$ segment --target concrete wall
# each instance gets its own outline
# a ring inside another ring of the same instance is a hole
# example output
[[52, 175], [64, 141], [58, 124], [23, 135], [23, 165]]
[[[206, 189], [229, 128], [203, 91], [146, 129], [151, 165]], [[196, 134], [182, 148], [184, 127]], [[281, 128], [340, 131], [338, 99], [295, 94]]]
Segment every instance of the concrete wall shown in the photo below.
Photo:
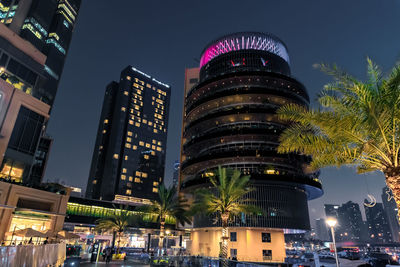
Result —
[[[0, 182], [0, 240], [4, 239], [6, 233], [9, 229], [13, 216], [13, 212], [20, 209], [26, 211], [31, 211], [37, 213], [51, 216], [52, 224], [51, 230], [57, 232], [62, 230], [70, 191], [66, 195], [58, 194], [28, 187], [13, 184], [4, 182]], [[50, 207], [49, 210], [42, 210], [41, 205], [36, 205], [38, 206], [31, 209], [23, 209], [17, 205], [19, 199], [23, 199], [28, 201], [32, 200], [32, 203], [42, 203], [46, 206]]]
[[[235, 242], [228, 241], [228, 257], [231, 257], [230, 252], [231, 249], [237, 249], [237, 258], [239, 261], [258, 262], [283, 262], [286, 256], [285, 251], [285, 243], [283, 230], [277, 229], [238, 228], [229, 228], [229, 232], [237, 232], [237, 241]], [[208, 229], [197, 229], [192, 232], [191, 238], [192, 242], [191, 247], [191, 255], [198, 255], [214, 257], [218, 257], [220, 248], [221, 228], [210, 228]], [[271, 233], [271, 243], [262, 242], [261, 233]], [[272, 250], [272, 260], [263, 260], [263, 250]]]

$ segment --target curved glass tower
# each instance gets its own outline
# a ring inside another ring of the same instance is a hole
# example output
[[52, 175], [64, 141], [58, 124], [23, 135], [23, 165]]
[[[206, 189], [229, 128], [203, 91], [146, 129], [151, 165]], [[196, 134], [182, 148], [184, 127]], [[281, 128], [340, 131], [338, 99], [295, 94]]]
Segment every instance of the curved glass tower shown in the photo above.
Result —
[[[246, 175], [251, 175], [251, 181], [256, 189], [250, 197], [257, 200], [257, 205], [265, 209], [267, 216], [248, 216], [236, 219], [231, 225], [253, 227], [268, 227], [288, 229], [309, 229], [309, 222], [307, 200], [322, 196], [322, 188], [318, 178], [318, 173], [306, 173], [309, 157], [296, 154], [279, 154], [275, 151], [279, 143], [279, 135], [288, 126], [278, 119], [275, 113], [280, 106], [291, 103], [309, 106], [309, 97], [304, 86], [290, 75], [289, 56], [285, 44], [273, 35], [253, 32], [245, 32], [224, 36], [210, 43], [204, 50], [201, 57], [199, 79], [198, 83], [187, 92], [185, 100], [185, 113], [182, 146], [181, 191], [189, 193], [199, 186], [208, 186], [208, 177], [217, 166], [236, 168]], [[210, 223], [199, 219], [194, 222], [194, 227], [205, 227]]]

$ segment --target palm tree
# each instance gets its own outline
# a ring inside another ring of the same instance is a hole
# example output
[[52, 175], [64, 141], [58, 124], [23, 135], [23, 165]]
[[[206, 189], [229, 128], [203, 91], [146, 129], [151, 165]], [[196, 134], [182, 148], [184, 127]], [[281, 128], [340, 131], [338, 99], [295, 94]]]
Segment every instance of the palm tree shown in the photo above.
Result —
[[334, 77], [334, 82], [326, 85], [318, 97], [318, 101], [322, 108], [310, 110], [303, 106], [291, 104], [282, 107], [277, 111], [280, 119], [292, 124], [281, 134], [278, 152], [283, 153], [295, 152], [313, 156], [310, 165], [311, 169], [317, 169], [328, 166], [336, 166], [351, 165], [356, 166], [359, 173], [375, 171], [380, 171], [384, 174], [387, 186], [391, 189], [400, 213], [400, 163], [399, 159], [400, 141], [400, 64], [396, 65], [385, 78], [381, 71], [371, 60], [367, 58], [367, 66], [368, 80], [364, 82], [356, 79], [334, 66], [320, 65], [321, 70]]
[[182, 224], [191, 222], [190, 218], [187, 213], [188, 203], [187, 205], [186, 200], [178, 196], [176, 188], [172, 186], [168, 188], [161, 184], [158, 189], [159, 199], [151, 201], [151, 205], [147, 206], [143, 206], [140, 210], [147, 213], [153, 214], [156, 216], [155, 219], [160, 225], [160, 229], [159, 248], [158, 252], [161, 256], [163, 245], [163, 241], [165, 234], [165, 225], [167, 217], [174, 219], [178, 223]]
[[[249, 182], [250, 176], [242, 176], [240, 171], [236, 169], [229, 169], [220, 167], [219, 165], [217, 175], [214, 175], [209, 178], [214, 190], [207, 188], [196, 189], [195, 193], [194, 202], [191, 210], [193, 214], [204, 213], [208, 215], [217, 216], [217, 219], [221, 220], [222, 224], [221, 249], [220, 254], [221, 258], [226, 259], [227, 257], [228, 241], [228, 223], [230, 219], [242, 213], [247, 214], [253, 214], [262, 213], [261, 209], [253, 205], [247, 204], [253, 201], [245, 197], [249, 192], [253, 191], [253, 188], [249, 187]], [[228, 264], [224, 261], [224, 266]]]
[[138, 215], [134, 215], [129, 211], [128, 210], [127, 206], [124, 207], [120, 207], [120, 209], [114, 209], [114, 213], [110, 216], [109, 217], [100, 219], [96, 221], [97, 225], [96, 224], [95, 230], [99, 230], [112, 231], [117, 234], [118, 239], [117, 244], [117, 255], [119, 252], [121, 236], [129, 225], [132, 225], [133, 222], [137, 220]]

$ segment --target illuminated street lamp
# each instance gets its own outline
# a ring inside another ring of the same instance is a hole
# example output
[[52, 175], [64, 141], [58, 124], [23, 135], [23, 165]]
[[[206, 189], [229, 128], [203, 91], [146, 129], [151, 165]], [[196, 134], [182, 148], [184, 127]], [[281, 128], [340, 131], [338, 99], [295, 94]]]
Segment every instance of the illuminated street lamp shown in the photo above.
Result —
[[339, 267], [339, 265], [337, 253], [335, 238], [334, 227], [336, 226], [337, 222], [338, 221], [334, 218], [327, 218], [326, 221], [327, 224], [331, 229], [332, 238], [333, 242], [335, 257], [336, 263], [336, 267]]

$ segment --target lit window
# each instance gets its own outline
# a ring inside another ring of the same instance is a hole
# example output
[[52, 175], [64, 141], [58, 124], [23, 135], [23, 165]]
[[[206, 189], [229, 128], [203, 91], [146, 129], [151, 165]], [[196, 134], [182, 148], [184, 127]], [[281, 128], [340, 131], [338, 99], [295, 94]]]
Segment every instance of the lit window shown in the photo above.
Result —
[[153, 144], [156, 144], [156, 140], [154, 138], [152, 141]]
[[129, 137], [127, 137], [127, 142], [131, 142], [133, 140]]
[[153, 186], [158, 186], [160, 184], [157, 182], [153, 182]]
[[127, 134], [128, 136], [132, 136], [132, 132], [128, 131]]
[[155, 145], [151, 145], [153, 146], [150, 148], [155, 149], [156, 149], [156, 146]]
[[126, 160], [128, 160], [128, 156], [127, 155], [123, 158]]
[[135, 125], [136, 127], [140, 127], [140, 123], [136, 122]]
[[124, 167], [122, 170], [122, 173], [126, 173], [127, 171], [126, 167], [125, 169]]
[[146, 173], [142, 173], [142, 177], [145, 178], [149, 177], [148, 176], [148, 174]]
[[155, 156], [156, 153], [153, 151], [151, 151], [151, 155]]
[[157, 147], [157, 151], [162, 151], [161, 147]]
[[124, 95], [128, 96], [129, 95], [128, 91], [124, 91]]
[[127, 80], [131, 80], [131, 77], [129, 76], [126, 77]]
[[135, 150], [137, 150], [137, 146], [135, 145], [133, 145], [132, 149]]
[[161, 140], [160, 142], [159, 140], [157, 144], [160, 146], [161, 146], [162, 142], [161, 144]]
[[131, 144], [127, 143], [125, 145], [126, 148], [131, 148]]
[[102, 133], [105, 134], [106, 132], [106, 130], [103, 130]]
[[135, 172], [136, 176], [141, 176], [141, 172], [137, 171]]
[[129, 176], [129, 181], [132, 182], [133, 181], [133, 177], [131, 176]]
[[126, 175], [121, 175], [121, 180], [126, 180]]
[[153, 186], [153, 192], [156, 193], [158, 192], [158, 188], [154, 188]]
[[148, 155], [144, 155], [144, 159], [147, 159], [145, 160], [149, 159], [149, 156]]
[[150, 126], [154, 125], [153, 124], [153, 122], [149, 121], [148, 124]]
[[97, 184], [97, 180], [93, 180], [92, 184], [93, 182], [93, 184]]
[[139, 141], [139, 145], [142, 146], [144, 146], [144, 142], [143, 141]]
[[105, 119], [104, 122], [106, 125], [108, 123], [108, 119]]
[[148, 143], [146, 143], [146, 148], [150, 148], [151, 145]]
[[134, 124], [133, 120], [129, 120], [129, 124], [133, 125]]
[[141, 182], [140, 178], [138, 178], [136, 177], [134, 181], [136, 183], [140, 183]]
[[118, 154], [114, 154], [113, 157], [114, 159], [118, 159], [119, 157], [119, 155]]
[[125, 113], [126, 109], [125, 107], [121, 107], [121, 111], [124, 111]]
[[127, 189], [126, 192], [127, 195], [131, 195], [131, 190], [129, 189]]
[[153, 129], [154, 134], [155, 133], [158, 133], [158, 130], [157, 129]]

